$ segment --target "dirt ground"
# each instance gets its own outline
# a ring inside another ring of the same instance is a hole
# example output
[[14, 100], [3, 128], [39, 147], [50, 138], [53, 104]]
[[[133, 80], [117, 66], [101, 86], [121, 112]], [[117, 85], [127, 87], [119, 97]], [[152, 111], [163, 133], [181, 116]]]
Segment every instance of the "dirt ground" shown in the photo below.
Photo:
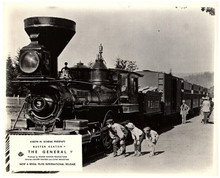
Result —
[[83, 167], [83, 173], [105, 173], [116, 174], [120, 173], [127, 174], [133, 173], [138, 174], [142, 173], [147, 174], [170, 174], [193, 175], [215, 175], [217, 167], [216, 158], [217, 156], [215, 148], [217, 147], [217, 140], [214, 133], [215, 123], [214, 125], [213, 115], [211, 116], [210, 121], [211, 123], [205, 125], [201, 123], [202, 116], [201, 115], [188, 120], [186, 124], [174, 126], [174, 127], [167, 128], [167, 130], [161, 134], [157, 144], [156, 149], [157, 155], [153, 157], [149, 157], [149, 148], [144, 140], [142, 144], [142, 151], [143, 155], [139, 157], [133, 157], [133, 145], [127, 146], [127, 151], [130, 155], [126, 157], [121, 156], [117, 157], [113, 157], [112, 154], [93, 159]]

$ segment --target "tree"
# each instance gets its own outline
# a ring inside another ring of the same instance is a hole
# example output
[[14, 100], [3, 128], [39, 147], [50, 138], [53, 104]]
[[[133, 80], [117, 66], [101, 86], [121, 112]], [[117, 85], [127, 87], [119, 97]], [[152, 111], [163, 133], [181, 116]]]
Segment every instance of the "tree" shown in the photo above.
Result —
[[213, 16], [215, 15], [215, 8], [209, 7], [201, 7], [201, 10], [204, 12], [206, 12]]
[[115, 67], [116, 69], [120, 69], [124, 70], [131, 71], [131, 72], [137, 70], [138, 68], [136, 64], [136, 61], [124, 60], [118, 57], [116, 60]]
[[93, 60], [92, 62], [91, 60], [88, 64], [89, 67], [92, 68], [94, 64]]
[[6, 63], [6, 96], [15, 96], [19, 95], [21, 96], [25, 96], [28, 90], [25, 85], [22, 84], [17, 82], [13, 82], [15, 81], [18, 74], [18, 70], [19, 66], [18, 64], [19, 52], [21, 50], [18, 50], [17, 55], [13, 58], [10, 56], [8, 56]]
[[187, 76], [184, 76], [183, 79], [195, 84], [197, 84], [207, 88], [209, 88], [214, 85], [214, 72], [204, 72], [200, 73], [197, 73], [191, 74]]
[[6, 68], [6, 96], [13, 96], [14, 92], [14, 84], [12, 82], [15, 78], [16, 77], [15, 68], [13, 65], [12, 59], [11, 56], [8, 56], [7, 60], [6, 63], [7, 61]]

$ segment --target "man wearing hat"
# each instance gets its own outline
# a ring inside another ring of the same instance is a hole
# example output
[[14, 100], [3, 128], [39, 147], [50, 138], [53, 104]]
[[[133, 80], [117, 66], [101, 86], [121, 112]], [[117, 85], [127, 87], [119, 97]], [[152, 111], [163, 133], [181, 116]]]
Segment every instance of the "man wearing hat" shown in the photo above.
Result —
[[180, 107], [180, 114], [182, 117], [182, 124], [185, 124], [186, 122], [186, 117], [190, 109], [190, 108], [186, 103], [185, 105], [185, 100], [182, 100], [182, 105]]
[[[126, 149], [125, 140], [127, 136], [128, 132], [125, 127], [117, 123], [114, 123], [113, 119], [108, 119], [106, 122], [106, 124], [109, 129], [109, 135], [112, 140], [113, 148], [113, 156], [115, 157], [123, 154], [124, 156], [126, 153]], [[120, 150], [119, 148], [120, 145]]]
[[145, 134], [145, 137], [147, 141], [149, 147], [151, 147], [151, 152], [149, 156], [150, 156], [150, 157], [154, 155], [155, 151], [156, 144], [159, 138], [159, 136], [157, 132], [153, 130], [149, 127], [147, 127], [143, 129]]
[[202, 122], [205, 124], [207, 124], [208, 116], [210, 112], [210, 102], [208, 97], [205, 97], [203, 103], [202, 101], [202, 106], [201, 110], [203, 113], [203, 117]]
[[144, 138], [144, 134], [143, 131], [136, 127], [135, 126], [133, 123], [129, 122], [126, 126], [130, 131], [133, 139], [134, 141], [134, 156], [139, 156], [143, 155], [141, 153], [141, 145]]

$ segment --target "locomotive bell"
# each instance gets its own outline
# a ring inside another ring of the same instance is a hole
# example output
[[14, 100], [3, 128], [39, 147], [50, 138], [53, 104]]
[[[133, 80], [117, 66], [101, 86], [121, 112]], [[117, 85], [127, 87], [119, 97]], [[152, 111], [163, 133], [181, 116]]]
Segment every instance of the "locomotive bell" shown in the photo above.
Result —
[[24, 25], [26, 33], [29, 35], [31, 42], [30, 44], [24, 47], [20, 51], [19, 61], [20, 69], [20, 73], [18, 79], [26, 78], [25, 79], [32, 77], [33, 78], [57, 78], [57, 58], [68, 43], [75, 33], [75, 22], [67, 19], [51, 17], [32, 17], [24, 20]]
[[104, 60], [102, 56], [103, 51], [103, 47], [102, 44], [100, 44], [99, 49], [99, 55], [98, 53], [97, 58], [92, 68], [91, 77], [91, 79], [94, 84], [98, 84], [99, 85], [104, 83], [109, 82], [108, 76], [109, 72], [109, 71], [104, 63]]

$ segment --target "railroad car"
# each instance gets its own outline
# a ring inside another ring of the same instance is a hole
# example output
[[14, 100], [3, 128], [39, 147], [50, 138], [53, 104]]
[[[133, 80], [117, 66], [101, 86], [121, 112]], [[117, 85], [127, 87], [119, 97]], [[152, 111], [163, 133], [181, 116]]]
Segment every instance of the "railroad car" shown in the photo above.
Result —
[[202, 96], [203, 97], [208, 95], [207, 89], [195, 84], [193, 84], [181, 78], [174, 76], [171, 74], [166, 74], [166, 73], [147, 70], [143, 70], [143, 71], [136, 72], [144, 76], [140, 78], [139, 79], [139, 88], [148, 88], [153, 87], [158, 90], [162, 94], [161, 103], [161, 108], [160, 108], [163, 114], [163, 117], [159, 117], [160, 121], [156, 121], [158, 122], [162, 122], [165, 120], [163, 119], [168, 120], [172, 118], [179, 119], [180, 119], [180, 107], [182, 103], [182, 100], [185, 100], [186, 104], [190, 107], [189, 117], [190, 115], [190, 117], [199, 113], [202, 100]]
[[146, 70], [142, 71], [138, 71], [137, 73], [141, 74], [144, 76], [139, 79], [139, 86], [140, 88], [149, 87], [153, 86], [153, 87], [157, 88], [158, 91], [162, 93], [161, 104], [161, 109], [163, 113], [164, 117], [170, 116], [175, 114], [180, 111], [181, 97], [181, 79], [171, 75], [172, 74], [167, 74], [162, 72], [158, 72]]

